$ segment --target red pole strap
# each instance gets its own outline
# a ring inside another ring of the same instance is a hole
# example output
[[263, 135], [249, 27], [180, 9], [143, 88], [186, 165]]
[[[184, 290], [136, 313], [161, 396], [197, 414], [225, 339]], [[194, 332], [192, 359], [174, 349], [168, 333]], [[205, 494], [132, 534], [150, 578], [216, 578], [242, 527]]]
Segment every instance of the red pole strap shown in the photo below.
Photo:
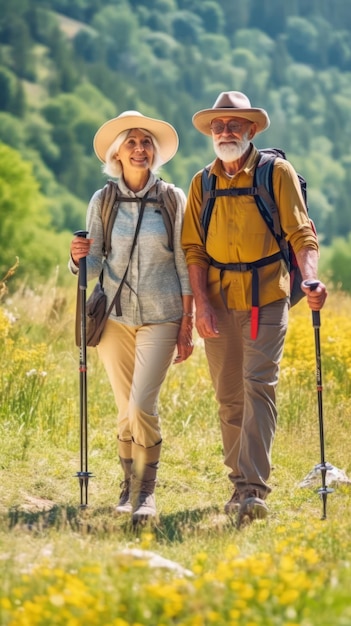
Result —
[[259, 307], [255, 306], [253, 306], [251, 310], [251, 339], [255, 340], [257, 337], [259, 325]]
[[253, 267], [252, 274], [252, 297], [251, 320], [251, 339], [255, 340], [257, 338], [259, 325], [259, 285], [258, 272], [256, 267]]

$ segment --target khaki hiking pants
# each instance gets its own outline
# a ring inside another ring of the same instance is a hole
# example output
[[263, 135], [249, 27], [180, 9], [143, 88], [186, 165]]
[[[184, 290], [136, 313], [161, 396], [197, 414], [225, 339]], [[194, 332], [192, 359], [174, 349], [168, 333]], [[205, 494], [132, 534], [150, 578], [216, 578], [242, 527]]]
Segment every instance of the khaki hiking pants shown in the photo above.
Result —
[[118, 410], [117, 429], [118, 440], [128, 442], [133, 440], [136, 444], [147, 448], [158, 444], [162, 438], [157, 404], [160, 389], [174, 356], [179, 328], [179, 323], [171, 322], [131, 327], [110, 319], [108, 319], [100, 342], [97, 347], [98, 355], [104, 366], [112, 388]]
[[265, 306], [260, 309], [258, 337], [253, 341], [250, 337], [250, 311], [227, 310], [224, 305], [218, 304], [215, 310], [218, 322], [219, 337], [215, 338], [205, 339], [205, 348], [217, 400], [219, 404], [219, 413], [224, 455], [224, 464], [230, 468], [229, 478], [240, 490], [255, 487], [265, 496], [271, 491], [267, 483], [271, 468], [271, 451], [277, 423], [276, 390], [288, 319], [288, 302], [284, 299]]

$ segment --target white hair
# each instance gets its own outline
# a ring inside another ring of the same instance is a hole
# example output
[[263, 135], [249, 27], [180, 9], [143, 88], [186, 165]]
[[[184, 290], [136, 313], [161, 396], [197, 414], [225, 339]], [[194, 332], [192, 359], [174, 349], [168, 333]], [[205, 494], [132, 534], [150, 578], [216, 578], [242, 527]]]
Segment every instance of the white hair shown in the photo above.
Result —
[[225, 142], [220, 139], [213, 138], [213, 142], [214, 150], [216, 155], [221, 161], [226, 162], [230, 162], [238, 159], [245, 153], [248, 148], [250, 144], [249, 131], [248, 131], [242, 135], [241, 140], [237, 139], [229, 142]]
[[[106, 152], [106, 160], [102, 168], [104, 173], [114, 178], [121, 178], [123, 170], [121, 163], [115, 156], [117, 154], [120, 147], [127, 138], [132, 129], [128, 129], [120, 133]], [[154, 147], [154, 158], [150, 169], [154, 173], [160, 168], [163, 163], [158, 142], [151, 132], [142, 128], [137, 129], [151, 137]]]

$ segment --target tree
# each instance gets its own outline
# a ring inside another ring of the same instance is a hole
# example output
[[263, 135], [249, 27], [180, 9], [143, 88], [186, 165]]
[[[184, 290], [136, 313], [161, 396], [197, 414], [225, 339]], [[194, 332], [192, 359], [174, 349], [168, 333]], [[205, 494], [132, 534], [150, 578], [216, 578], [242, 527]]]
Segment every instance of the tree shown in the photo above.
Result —
[[26, 100], [25, 93], [23, 88], [22, 81], [18, 78], [15, 91], [13, 98], [12, 113], [18, 117], [24, 117], [26, 110]]
[[287, 74], [290, 62], [290, 58], [288, 54], [286, 43], [286, 39], [285, 35], [280, 35], [277, 39], [277, 41], [272, 54], [271, 62], [270, 83], [276, 87], [283, 87], [287, 82]]
[[154, 55], [159, 58], [166, 59], [172, 59], [179, 45], [172, 36], [165, 33], [155, 33], [147, 34], [145, 38], [145, 42], [149, 45]]
[[38, 183], [33, 175], [31, 163], [24, 161], [19, 153], [6, 145], [0, 143], [0, 238], [1, 242], [0, 253], [0, 274], [4, 274], [7, 268], [19, 257], [20, 263], [19, 275], [22, 279], [27, 275], [29, 284], [34, 285], [39, 276], [47, 276], [56, 263], [58, 257], [63, 255], [54, 249], [52, 239], [49, 235], [50, 229], [50, 218], [45, 198], [40, 193]]
[[259, 28], [267, 32], [270, 36], [275, 37], [280, 33], [285, 31], [288, 16], [296, 13], [296, 7], [294, 7], [295, 0], [289, 0], [289, 3], [285, 0], [251, 0], [250, 5], [250, 20], [249, 25], [254, 28]]
[[205, 34], [199, 36], [199, 47], [203, 52], [204, 56], [206, 55], [214, 60], [224, 60], [225, 58], [229, 58], [230, 52], [229, 42], [225, 36], [211, 33], [209, 34], [205, 33]]
[[32, 149], [38, 152], [45, 164], [51, 168], [53, 168], [59, 157], [59, 150], [52, 137], [51, 126], [43, 117], [36, 114], [32, 114], [25, 123], [26, 144]]
[[23, 17], [28, 9], [29, 1], [31, 0], [13, 0], [9, 3], [8, 0], [0, 0], [0, 27], [1, 39], [7, 43], [9, 40], [9, 36], [13, 19], [23, 18]]
[[19, 18], [12, 20], [10, 40], [10, 44], [12, 47], [12, 57], [14, 70], [19, 77], [30, 79], [34, 78], [33, 64], [31, 50], [32, 43], [28, 27], [25, 21]]
[[16, 79], [14, 74], [5, 68], [0, 68], [0, 111], [11, 111], [15, 91]]
[[18, 150], [19, 151], [25, 151], [26, 143], [26, 137], [23, 122], [9, 113], [5, 112], [0, 112], [0, 144], [1, 142]]
[[99, 42], [96, 33], [90, 32], [84, 29], [83, 29], [78, 32], [74, 38], [73, 43], [75, 53], [89, 63], [92, 63], [98, 61], [101, 55]]
[[342, 70], [346, 70], [350, 71], [351, 67], [351, 54], [350, 35], [349, 31], [341, 30], [331, 35], [329, 47], [328, 52], [328, 60], [329, 64], [334, 65], [341, 68]]
[[92, 22], [92, 26], [100, 35], [99, 43], [104, 51], [106, 61], [109, 67], [115, 70], [123, 68], [125, 72], [128, 65], [128, 59], [138, 48], [139, 38], [137, 17], [126, 8], [122, 8], [117, 11], [111, 6], [107, 6], [96, 14]]
[[[56, 91], [68, 92], [73, 90], [79, 78], [77, 64], [73, 62], [71, 48], [67, 44], [57, 25], [52, 29], [49, 41], [50, 51], [56, 69], [55, 74], [55, 78], [50, 85], [55, 86]], [[51, 93], [56, 93], [53, 89]]]
[[247, 28], [249, 24], [250, 10], [249, 2], [236, 2], [235, 11], [233, 9], [233, 0], [221, 0], [221, 5], [224, 17], [224, 34], [228, 37], [229, 42], [233, 42], [233, 37], [238, 30]]
[[340, 288], [348, 292], [351, 292], [351, 275], [350, 271], [351, 257], [351, 235], [349, 234], [347, 238], [338, 238], [333, 242], [329, 263], [328, 272], [332, 283], [335, 287]]
[[215, 33], [222, 34], [225, 22], [223, 11], [217, 2], [213, 2], [212, 0], [204, 0], [199, 7], [199, 14], [203, 22], [203, 26], [207, 33]]
[[275, 46], [274, 40], [261, 30], [257, 29], [243, 29], [237, 31], [233, 39], [233, 44], [234, 48], [246, 48], [250, 52], [260, 58], [263, 56], [269, 56], [273, 53]]
[[316, 26], [309, 21], [305, 19], [293, 16], [288, 19], [287, 28], [287, 48], [292, 57], [298, 62], [305, 64], [313, 64], [317, 62], [320, 54], [319, 47], [319, 35]]
[[179, 11], [173, 14], [172, 23], [173, 31], [173, 35], [175, 39], [185, 45], [197, 45], [199, 36], [203, 29], [201, 17], [189, 11], [183, 10], [185, 11]]

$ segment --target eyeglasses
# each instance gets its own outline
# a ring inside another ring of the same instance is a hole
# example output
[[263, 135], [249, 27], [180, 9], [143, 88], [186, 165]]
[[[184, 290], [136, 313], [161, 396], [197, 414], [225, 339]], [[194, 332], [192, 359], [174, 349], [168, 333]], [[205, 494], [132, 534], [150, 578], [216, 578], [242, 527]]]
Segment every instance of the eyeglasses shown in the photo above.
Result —
[[247, 124], [252, 124], [248, 119], [241, 123], [233, 120], [226, 123], [219, 121], [212, 121], [210, 127], [214, 134], [221, 134], [226, 127], [229, 133], [240, 133]]

